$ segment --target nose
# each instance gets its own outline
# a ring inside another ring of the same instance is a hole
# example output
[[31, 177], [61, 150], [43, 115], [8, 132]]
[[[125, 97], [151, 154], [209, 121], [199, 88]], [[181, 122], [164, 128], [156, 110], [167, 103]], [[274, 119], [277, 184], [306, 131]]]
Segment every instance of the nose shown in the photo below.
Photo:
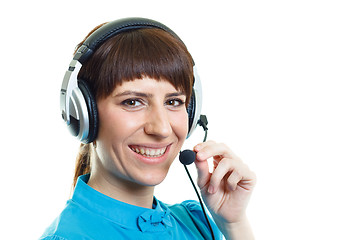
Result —
[[166, 109], [165, 109], [163, 105], [162, 107], [154, 107], [149, 111], [147, 115], [147, 119], [144, 130], [146, 134], [154, 136], [161, 138], [165, 138], [169, 136], [172, 132], [172, 129]]

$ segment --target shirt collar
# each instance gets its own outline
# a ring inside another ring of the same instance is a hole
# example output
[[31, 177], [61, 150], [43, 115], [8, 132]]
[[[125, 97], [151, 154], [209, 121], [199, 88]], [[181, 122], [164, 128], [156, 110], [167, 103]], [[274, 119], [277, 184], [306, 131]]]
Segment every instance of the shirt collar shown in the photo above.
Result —
[[120, 225], [125, 228], [136, 230], [147, 231], [162, 231], [172, 226], [170, 218], [170, 212], [168, 208], [154, 197], [153, 209], [144, 208], [122, 202], [105, 195], [99, 192], [87, 185], [90, 175], [86, 174], [79, 177], [76, 185], [72, 199], [75, 202], [86, 208], [92, 212], [102, 216], [107, 219]]

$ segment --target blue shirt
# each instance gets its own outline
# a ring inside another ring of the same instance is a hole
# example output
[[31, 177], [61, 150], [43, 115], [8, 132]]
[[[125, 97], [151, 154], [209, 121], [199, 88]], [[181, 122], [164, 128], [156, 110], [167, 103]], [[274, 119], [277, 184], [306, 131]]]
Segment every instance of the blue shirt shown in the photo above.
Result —
[[[197, 201], [190, 200], [174, 205], [167, 205], [158, 200], [154, 196], [153, 209], [144, 208], [128, 204], [109, 197], [99, 192], [87, 185], [89, 175], [79, 176], [72, 199], [68, 200], [67, 204], [62, 212], [46, 230], [40, 239], [45, 240], [86, 240], [137, 239], [179, 239], [183, 240], [188, 239], [211, 239], [211, 234], [200, 205]], [[222, 239], [222, 235], [213, 221], [209, 217], [216, 239]]]

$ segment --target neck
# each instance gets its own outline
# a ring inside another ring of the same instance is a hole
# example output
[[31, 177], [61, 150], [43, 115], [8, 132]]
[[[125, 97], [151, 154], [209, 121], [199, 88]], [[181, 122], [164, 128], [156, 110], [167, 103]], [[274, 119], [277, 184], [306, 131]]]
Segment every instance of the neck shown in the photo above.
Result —
[[110, 197], [123, 202], [133, 205], [146, 208], [152, 208], [153, 201], [154, 187], [152, 186], [145, 186], [123, 179], [118, 178], [114, 176], [105, 176], [97, 172], [92, 171], [88, 183], [89, 186], [98, 191]]

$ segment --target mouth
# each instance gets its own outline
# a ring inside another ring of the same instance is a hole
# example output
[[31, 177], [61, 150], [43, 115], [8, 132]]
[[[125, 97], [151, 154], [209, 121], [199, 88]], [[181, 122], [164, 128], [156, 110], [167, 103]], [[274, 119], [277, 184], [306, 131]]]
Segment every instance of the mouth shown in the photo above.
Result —
[[141, 146], [130, 146], [130, 149], [134, 152], [140, 155], [150, 158], [155, 158], [160, 157], [164, 155], [168, 146], [160, 148], [153, 148]]

